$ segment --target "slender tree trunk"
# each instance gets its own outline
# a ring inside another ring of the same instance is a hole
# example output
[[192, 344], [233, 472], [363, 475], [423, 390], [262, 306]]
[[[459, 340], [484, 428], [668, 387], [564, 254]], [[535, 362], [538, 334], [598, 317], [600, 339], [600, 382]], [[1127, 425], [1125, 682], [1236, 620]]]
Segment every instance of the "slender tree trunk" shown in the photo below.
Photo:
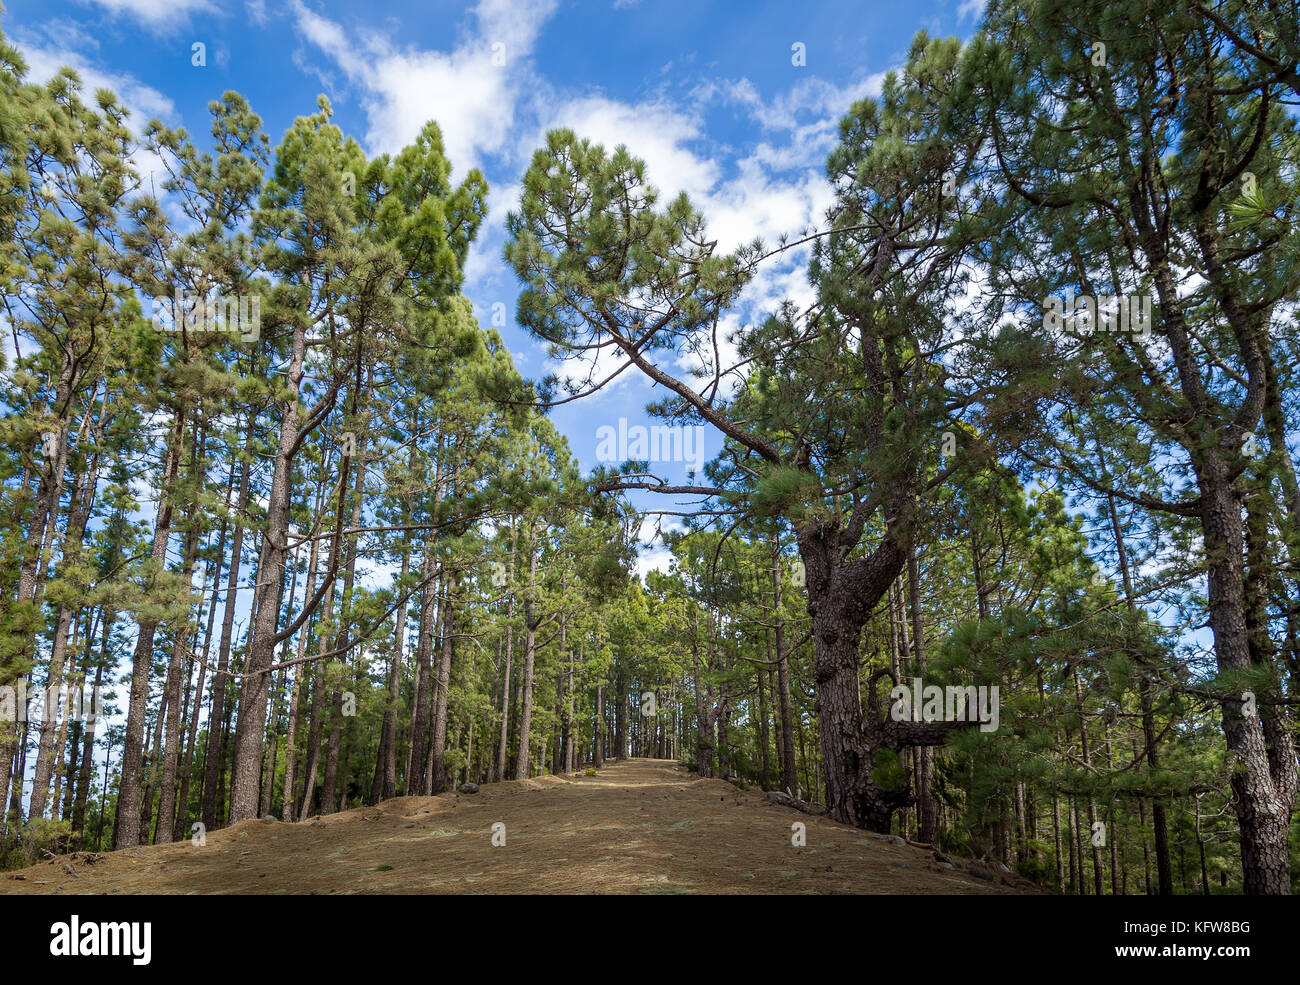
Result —
[[575, 758], [575, 738], [576, 726], [574, 714], [574, 681], [575, 669], [573, 652], [569, 649], [568, 656], [567, 693], [567, 707], [565, 719], [565, 749], [564, 764], [565, 772], [570, 774], [574, 772], [576, 767]]
[[1198, 848], [1201, 873], [1201, 886], [1203, 895], [1210, 895], [1205, 848], [1202, 836], [1201, 824], [1200, 800], [1199, 795], [1193, 797], [1194, 815], [1194, 831]]
[[285, 676], [287, 668], [279, 674], [279, 682], [271, 688], [270, 702], [271, 706], [268, 716], [265, 762], [262, 772], [261, 794], [259, 802], [259, 815], [263, 817], [269, 816], [273, 797], [276, 765], [278, 754], [278, 727]]
[[1053, 789], [1052, 804], [1053, 836], [1054, 844], [1054, 854], [1056, 866], [1056, 879], [1058, 893], [1065, 894], [1065, 874], [1064, 870], [1065, 860], [1062, 853], [1059, 797], [1057, 792]]
[[780, 740], [781, 786], [790, 796], [799, 797], [801, 792], [797, 781], [789, 665], [789, 658], [785, 651], [784, 622], [782, 614], [782, 601], [783, 583], [779, 535], [773, 533], [773, 560], [772, 575], [776, 615], [774, 632], [777, 655], [777, 694], [780, 719]]
[[535, 529], [529, 526], [529, 590], [525, 597], [525, 660], [523, 672], [523, 691], [519, 722], [519, 744], [515, 779], [525, 779], [529, 777], [530, 763], [530, 738], [536, 652], [536, 630], [540, 620], [535, 614], [536, 600], [536, 576], [537, 562]]
[[104, 618], [104, 634], [101, 656], [96, 666], [95, 680], [91, 694], [91, 704], [92, 712], [88, 715], [83, 739], [82, 766], [74, 799], [72, 817], [73, 844], [74, 850], [81, 850], [84, 845], [84, 823], [92, 772], [94, 768], [93, 754], [98, 718], [94, 710], [98, 708], [98, 696], [102, 683], [104, 667], [107, 662], [109, 645], [115, 614], [107, 611]]
[[[149, 620], [138, 621], [137, 639], [132, 662], [132, 672], [114, 831], [114, 849], [133, 847], [140, 843], [142, 810], [141, 797], [144, 763], [145, 720], [149, 694], [149, 678], [152, 665], [154, 636], [157, 623]], [[178, 470], [184, 429], [184, 417], [178, 412], [173, 421], [160, 489], [151, 558], [155, 570], [161, 571], [165, 565], [173, 509], [172, 490]]]
[[[301, 662], [291, 669], [294, 679], [287, 729], [286, 742], [285, 774], [281, 802], [282, 819], [287, 822], [295, 821], [297, 748], [297, 735], [300, 713], [300, 699], [304, 676], [309, 672], [307, 663]], [[319, 539], [313, 538], [311, 543], [304, 594], [304, 600], [314, 597], [319, 556]], [[309, 634], [308, 627], [304, 626], [297, 635], [296, 659], [302, 661], [306, 653]], [[324, 488], [318, 485], [317, 500], [317, 513], [318, 517]]]
[[593, 767], [597, 769], [604, 768], [604, 738], [605, 726], [604, 703], [604, 683], [598, 683], [596, 687], [594, 734], [593, 739]]
[[[326, 694], [329, 689], [327, 665], [323, 659], [313, 662], [313, 691], [304, 777], [304, 787], [302, 807], [299, 816], [304, 818], [311, 815], [324, 723]], [[322, 624], [318, 624], [318, 656], [330, 652], [334, 635]], [[331, 582], [327, 587], [321, 605], [322, 621], [332, 618], [334, 586]], [[332, 812], [329, 800], [322, 796], [321, 815]], [[339, 550], [339, 545], [332, 541], [331, 551]]]
[[[761, 754], [761, 785], [764, 790], [770, 789], [770, 735], [768, 711], [766, 700], [764, 682], [765, 672], [761, 667], [756, 670], [755, 681], [759, 721], [759, 739]], [[766, 650], [770, 653], [770, 648], [765, 645]], [[765, 644], [767, 635], [765, 631]]]
[[[397, 720], [405, 629], [407, 614], [407, 603], [403, 601], [398, 610], [395, 623], [394, 641], [387, 682], [387, 698], [370, 798], [372, 804], [392, 798], [396, 795], [396, 766]], [[404, 585], [410, 569], [410, 549], [408, 544], [403, 547], [402, 566], [398, 582]], [[295, 705], [297, 693], [295, 686]]]
[[44, 709], [48, 714], [43, 713], [28, 815], [31, 819], [44, 818], [50, 785], [55, 738], [61, 722], [66, 722], [66, 718], [59, 714], [59, 695], [62, 688], [68, 636], [73, 617], [72, 609], [61, 605], [57, 613], [55, 634], [46, 678]]
[[[69, 565], [80, 559], [86, 526], [95, 501], [100, 457], [95, 454], [83, 479], [75, 484], [73, 501], [69, 506], [68, 522], [64, 540], [66, 561]], [[35, 768], [32, 797], [29, 807], [29, 818], [44, 817], [45, 800], [51, 773], [50, 759], [54, 749], [54, 733], [58, 727], [66, 728], [67, 720], [65, 716], [60, 727], [55, 720], [43, 721]], [[46, 693], [58, 695], [63, 682], [64, 665], [67, 653], [67, 639], [75, 615], [68, 606], [59, 605], [46, 682]]]
[[502, 703], [496, 776], [503, 781], [506, 776], [508, 741], [508, 732], [510, 712], [510, 694], [513, 647], [513, 625], [509, 622], [513, 617], [513, 595], [509, 602], [509, 614], [507, 618], [505, 661], [502, 686]]
[[[1097, 831], [1098, 818], [1095, 800], [1090, 794], [1088, 798], [1089, 841], [1092, 859], [1095, 895], [1100, 896], [1104, 895], [1103, 884], [1103, 871], [1100, 851], [1096, 839], [1091, 835]], [[1073, 669], [1076, 699], [1076, 709], [1079, 717], [1081, 754], [1085, 771], [1092, 771], [1091, 758], [1088, 735], [1087, 719], [1085, 713], [1082, 686], [1076, 665]]]
[[719, 688], [719, 697], [716, 717], [719, 777], [724, 780], [731, 778], [731, 757], [729, 728], [730, 712], [730, 689], [725, 677], [721, 682]]
[[416, 652], [417, 685], [412, 710], [411, 759], [406, 786], [408, 795], [419, 795], [425, 793], [425, 775], [424, 770], [430, 738], [429, 718], [430, 696], [434, 682], [431, 658], [436, 629], [437, 601], [440, 578], [434, 577], [435, 563], [431, 545], [426, 545], [424, 573], [426, 587], [423, 591]]
[[155, 795], [160, 775], [161, 749], [165, 724], [171, 696], [170, 690], [164, 687], [155, 722], [152, 744], [146, 752], [144, 759], [144, 764], [147, 771], [147, 779], [142, 798], [142, 815], [138, 845], [148, 845], [154, 829], [154, 812]]
[[[227, 526], [223, 518], [217, 543], [215, 568], [211, 582], [213, 586], [203, 640], [202, 652], [198, 662], [198, 677], [195, 686], [188, 727], [178, 798], [175, 830], [183, 836], [188, 829], [189, 795], [197, 735], [211, 642], [213, 634], [217, 604], [216, 584], [220, 581], [224, 559], [224, 551]], [[235, 481], [235, 470], [232, 464], [226, 495], [226, 509], [229, 510]], [[208, 592], [208, 580], [205, 573], [202, 591]]]
[[[253, 818], [257, 811], [269, 685], [269, 669], [273, 663], [285, 567], [289, 549], [288, 537], [292, 491], [293, 465], [303, 424], [299, 410], [299, 397], [306, 351], [306, 319], [294, 319], [290, 360], [285, 379], [285, 397], [281, 404], [281, 426], [266, 509], [266, 531], [263, 538], [254, 599], [255, 609], [239, 700], [235, 739], [231, 805], [231, 823]], [[348, 459], [345, 455], [339, 489], [346, 488]]]
[[[936, 806], [932, 792], [934, 769], [934, 751], [932, 747], [922, 746], [917, 749], [919, 764], [917, 779], [917, 788], [919, 836], [922, 843], [937, 844], [938, 832]], [[927, 670], [927, 661], [920, 601], [919, 570], [915, 547], [908, 551], [908, 599], [912, 623], [912, 643], [917, 672], [923, 679]]]
[[713, 776], [713, 730], [710, 714], [705, 702], [705, 689], [699, 655], [698, 639], [696, 629], [695, 613], [692, 608], [691, 617], [691, 646], [693, 665], [693, 677], [696, 712], [696, 771], [701, 778], [709, 778]]
[[[66, 819], [66, 804], [64, 811], [64, 816], [60, 818], [60, 800], [65, 767], [64, 760], [69, 746], [68, 739], [69, 727], [77, 710], [73, 705], [73, 690], [78, 687], [78, 675], [80, 671], [74, 656], [68, 660], [67, 671], [68, 686], [67, 698], [60, 702], [65, 709], [59, 730], [55, 738], [55, 752], [53, 768], [53, 789], [50, 802], [52, 818], [56, 820]], [[71, 631], [71, 650], [75, 654], [77, 646], [77, 639], [80, 627], [77, 621]], [[74, 730], [72, 748], [73, 769], [75, 767], [76, 745]]]
[[255, 423], [251, 418], [246, 425], [244, 453], [240, 468], [239, 489], [231, 551], [231, 562], [227, 577], [221, 636], [218, 651], [218, 664], [213, 678], [208, 730], [204, 785], [201, 808], [201, 820], [207, 830], [217, 827], [217, 794], [224, 768], [224, 724], [227, 720], [226, 693], [229, 682], [228, 671], [241, 566], [244, 525], [249, 498], [250, 466], [254, 444]]
[[[348, 652], [351, 648], [352, 606], [357, 554], [357, 534], [348, 536], [347, 560], [344, 576], [340, 647], [344, 652], [340, 659], [344, 669], [348, 667]], [[338, 780], [339, 810], [347, 809], [350, 799], [350, 773], [355, 730], [342, 714], [335, 719], [341, 735], [330, 744], [341, 747], [336, 757]], [[361, 526], [366, 460], [365, 444], [358, 438], [355, 488], [353, 494], [350, 527], [355, 530]], [[354, 700], [360, 688], [360, 653], [358, 649], [351, 662], [351, 691]]]
[[[185, 654], [192, 638], [191, 627], [188, 619], [173, 635], [172, 653], [169, 663], [165, 688], [167, 694], [168, 710], [164, 728], [164, 743], [158, 820], [155, 841], [161, 845], [173, 841], [178, 777], [181, 750], [180, 731], [183, 712], [181, 697], [182, 680], [186, 663]], [[192, 580], [199, 538], [197, 503], [187, 516], [184, 553], [183, 574], [187, 585]], [[198, 450], [203, 441], [196, 432], [191, 457], [190, 472], [196, 476], [200, 470]]]
[[443, 616], [441, 620], [440, 658], [438, 663], [433, 718], [431, 793], [436, 795], [446, 791], [449, 780], [446, 767], [446, 744], [449, 710], [450, 673], [454, 654], [456, 571], [450, 567], [445, 570], [444, 587]]

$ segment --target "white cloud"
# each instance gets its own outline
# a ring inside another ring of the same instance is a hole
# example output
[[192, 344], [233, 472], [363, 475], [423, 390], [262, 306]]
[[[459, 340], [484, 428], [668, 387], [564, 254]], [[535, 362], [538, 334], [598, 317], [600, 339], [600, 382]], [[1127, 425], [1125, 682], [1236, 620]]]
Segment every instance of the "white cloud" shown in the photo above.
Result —
[[[33, 35], [17, 30], [12, 38], [28, 66], [26, 81], [43, 85], [55, 76], [61, 68], [68, 66], [76, 71], [83, 85], [81, 96], [83, 103], [94, 106], [93, 93], [100, 88], [111, 90], [128, 112], [127, 124], [135, 135], [140, 134], [149, 121], [156, 118], [174, 124], [178, 116], [176, 106], [169, 97], [129, 75], [101, 70], [92, 64], [85, 55], [65, 47], [49, 45], [33, 40]], [[162, 161], [156, 155], [137, 146], [130, 153], [130, 162], [140, 179], [142, 188], [159, 187], [166, 176]]]
[[89, 95], [99, 88], [111, 89], [131, 112], [130, 124], [138, 131], [151, 118], [175, 119], [176, 109], [172, 100], [157, 90], [136, 80], [133, 76], [104, 71], [92, 66], [82, 54], [72, 50], [27, 43], [22, 32], [15, 32], [15, 39], [28, 66], [27, 81], [42, 84], [52, 79], [62, 67], [69, 66], [75, 69], [84, 84], [83, 99], [89, 100]]
[[[578, 95], [556, 91], [532, 71], [528, 59], [556, 3], [548, 0], [522, 5], [503, 0], [481, 0], [461, 41], [449, 51], [417, 50], [386, 34], [346, 25], [293, 0], [291, 10], [300, 36], [340, 69], [348, 84], [360, 90], [370, 126], [365, 140], [373, 152], [393, 152], [408, 144], [431, 114], [440, 124], [449, 158], [458, 174], [493, 157], [495, 168], [491, 215], [467, 259], [467, 281], [481, 306], [511, 294], [497, 261], [504, 239], [503, 216], [518, 207], [519, 175], [549, 130], [562, 126], [611, 150], [621, 143], [646, 163], [649, 181], [659, 189], [661, 205], [683, 191], [707, 219], [709, 234], [723, 253], [758, 238], [771, 248], [781, 237], [820, 227], [833, 196], [823, 175], [824, 159], [836, 140], [838, 121], [855, 100], [880, 94], [885, 73], [865, 74], [843, 85], [808, 77], [766, 100], [750, 80], [700, 83], [677, 102], [661, 93], [635, 101], [621, 101], [599, 92]], [[806, 277], [807, 245], [773, 257], [759, 266], [737, 309], [725, 316], [721, 341], [723, 367], [735, 360], [736, 346], [729, 336], [791, 298], [803, 308], [813, 299]], [[710, 110], [735, 105], [758, 124], [761, 138], [740, 149], [711, 141], [705, 121]], [[571, 382], [606, 378], [622, 361], [612, 349], [600, 350], [594, 365], [585, 357], [559, 363], [538, 347], [537, 364]], [[602, 396], [642, 381], [639, 373], [626, 372]], [[690, 360], [678, 363], [675, 373], [692, 368]], [[505, 65], [493, 64], [494, 55], [505, 57]]]
[[[820, 169], [840, 114], [859, 96], [879, 88], [878, 76], [840, 89], [802, 85], [765, 107], [747, 83], [739, 85], [746, 104], [768, 119], [771, 127], [788, 129], [788, 143], [764, 142], [754, 152], [725, 149], [725, 158], [738, 158], [729, 174], [719, 162], [722, 153], [711, 154], [700, 111], [706, 99], [727, 94], [723, 89], [694, 90], [692, 107], [679, 107], [661, 99], [631, 105], [602, 95], [579, 97], [555, 107], [520, 144], [520, 157], [542, 144], [545, 131], [562, 126], [611, 150], [622, 142], [633, 156], [645, 161], [648, 181], [660, 190], [660, 206], [683, 191], [706, 219], [709, 238], [716, 240], [718, 252], [728, 252], [757, 238], [773, 249], [782, 236], [797, 237], [801, 232], [821, 226], [834, 197]], [[805, 274], [809, 247], [801, 246], [760, 263], [735, 310], [724, 315], [718, 342], [718, 360], [724, 370], [735, 364], [739, 352], [733, 334], [789, 299], [806, 308], [814, 296]], [[568, 382], [605, 379], [624, 361], [620, 353], [607, 347], [595, 355], [594, 368], [590, 355], [563, 361], [547, 359], [547, 368]], [[810, 156], [806, 145], [808, 128], [826, 132], [826, 144]], [[677, 357], [672, 372], [688, 374], [701, 366], [694, 355]], [[638, 373], [626, 372], [602, 392], [602, 396], [642, 380]], [[796, 117], [822, 113], [811, 124], [801, 125]]]
[[987, 6], [987, 0], [962, 0], [958, 10], [958, 21], [963, 21], [969, 18], [978, 19], [984, 12]]
[[868, 97], [876, 97], [881, 93], [886, 71], [863, 76], [843, 86], [839, 86], [818, 77], [806, 77], [769, 101], [764, 101], [751, 81], [745, 78], [735, 81], [717, 83], [701, 95], [710, 95], [714, 91], [731, 101], [743, 105], [763, 128], [769, 130], [797, 130], [800, 126], [800, 118], [811, 116], [819, 128], [832, 128], [856, 100]]
[[387, 36], [372, 32], [351, 32], [338, 23], [312, 11], [299, 0], [291, 6], [300, 35], [332, 59], [362, 92], [370, 126], [366, 140], [372, 152], [396, 152], [409, 143], [431, 116], [438, 122], [453, 169], [458, 175], [483, 163], [484, 154], [494, 154], [505, 148], [515, 121], [515, 108], [529, 81], [527, 60], [540, 31], [556, 6], [556, 0], [536, 0], [522, 5], [501, 0], [481, 0], [475, 10], [477, 30], [451, 52], [406, 48]]
[[169, 31], [188, 23], [191, 15], [196, 13], [217, 12], [218, 8], [209, 0], [90, 0], [95, 4], [102, 7], [114, 16], [125, 16], [136, 20], [157, 31]]
[[771, 176], [757, 161], [742, 162], [739, 175], [723, 185], [709, 197], [709, 234], [718, 240], [719, 248], [732, 248], [757, 237], [772, 245], [783, 234], [794, 235], [807, 227], [817, 226], [833, 199], [829, 185], [819, 172], [809, 170], [788, 178]]
[[672, 554], [667, 548], [646, 548], [642, 547], [639, 550], [634, 563], [634, 572], [644, 584], [647, 574], [651, 571], [658, 571], [665, 574], [670, 574], [674, 559]]
[[[710, 236], [717, 240], [719, 251], [728, 251], [757, 237], [773, 241], [783, 233], [793, 233], [819, 220], [832, 199], [818, 159], [812, 167], [802, 160], [803, 150], [788, 154], [789, 149], [768, 143], [760, 144], [755, 154], [741, 154], [736, 173], [725, 177], [717, 157], [700, 145], [707, 143], [699, 114], [661, 101], [629, 104], [598, 95], [572, 100], [560, 106], [521, 142], [521, 154], [541, 145], [546, 130], [567, 126], [578, 135], [611, 149], [625, 143], [632, 155], [645, 161], [649, 182], [659, 189], [661, 205], [683, 191], [706, 217]], [[778, 173], [791, 171], [796, 161], [803, 169], [791, 175]]]
[[670, 573], [675, 559], [672, 553], [659, 538], [658, 533], [682, 533], [685, 529], [685, 525], [681, 518], [672, 516], [641, 515], [636, 534], [638, 551], [634, 566], [635, 573], [644, 581], [647, 574], [652, 570], [661, 572], [666, 574]]
[[545, 131], [566, 126], [581, 137], [603, 145], [610, 151], [619, 144], [626, 144], [630, 153], [646, 162], [649, 181], [661, 191], [661, 203], [683, 191], [698, 205], [718, 182], [721, 172], [715, 160], [700, 156], [686, 146], [703, 138], [701, 121], [690, 113], [661, 102], [629, 104], [599, 95], [572, 100], [560, 106], [530, 135], [522, 141], [521, 148], [535, 148], [543, 144]]

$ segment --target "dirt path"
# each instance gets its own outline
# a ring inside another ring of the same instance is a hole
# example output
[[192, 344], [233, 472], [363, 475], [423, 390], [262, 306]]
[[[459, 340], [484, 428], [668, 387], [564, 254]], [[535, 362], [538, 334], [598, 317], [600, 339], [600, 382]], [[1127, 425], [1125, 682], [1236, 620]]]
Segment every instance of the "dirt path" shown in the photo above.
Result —
[[[379, 805], [294, 824], [252, 820], [209, 834], [203, 848], [189, 842], [53, 860], [0, 876], [0, 894], [70, 893], [185, 894], [246, 893], [857, 893], [948, 894], [1038, 892], [1024, 880], [953, 858], [948, 869], [928, 850], [863, 832], [768, 801], [761, 791], [742, 791], [725, 781], [696, 778], [671, 761], [636, 759], [608, 765], [594, 776], [579, 774], [484, 785], [477, 794], [393, 799]], [[792, 847], [792, 824], [806, 824], [806, 847]], [[505, 845], [493, 846], [493, 827], [504, 823]]]

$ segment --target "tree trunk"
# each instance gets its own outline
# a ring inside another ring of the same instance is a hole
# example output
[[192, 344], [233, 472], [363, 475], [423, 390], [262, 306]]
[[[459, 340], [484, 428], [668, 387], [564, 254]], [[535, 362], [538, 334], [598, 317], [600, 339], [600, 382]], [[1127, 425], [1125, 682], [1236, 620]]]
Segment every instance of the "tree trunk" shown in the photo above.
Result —
[[[165, 688], [167, 694], [168, 708], [164, 730], [164, 746], [158, 821], [155, 842], [160, 845], [173, 841], [178, 777], [181, 750], [180, 731], [182, 716], [181, 689], [185, 663], [184, 654], [188, 648], [191, 637], [191, 627], [188, 619], [173, 635], [172, 653], [169, 663]], [[184, 554], [183, 573], [187, 584], [192, 580], [198, 544], [197, 505], [187, 519]], [[191, 474], [198, 474], [198, 469], [194, 453], [191, 462]], [[199, 445], [196, 434], [195, 450]]]
[[[325, 696], [329, 687], [324, 659], [313, 662], [313, 693], [310, 714], [310, 723], [304, 773], [304, 786], [302, 806], [299, 816], [303, 818], [310, 816], [314, 798], [325, 712]], [[328, 653], [333, 635], [327, 631], [324, 625], [318, 623], [318, 654]], [[331, 618], [334, 590], [332, 583], [326, 590], [321, 606], [322, 622]], [[330, 813], [323, 801], [321, 813]], [[337, 549], [337, 545], [332, 545], [331, 550]]]
[[773, 533], [773, 568], [774, 604], [776, 613], [775, 626], [775, 641], [777, 653], [777, 692], [780, 721], [780, 738], [781, 786], [790, 796], [799, 797], [800, 791], [797, 779], [791, 694], [788, 656], [785, 652], [784, 621], [782, 614], [782, 601], [783, 583], [779, 536]]
[[[202, 653], [198, 661], [198, 677], [195, 686], [187, 732], [177, 805], [176, 829], [183, 837], [188, 829], [189, 794], [192, 777], [193, 762], [205, 683], [207, 666], [214, 627], [217, 604], [216, 585], [220, 580], [223, 563], [226, 532], [226, 521], [222, 519], [216, 552], [216, 567], [212, 577], [212, 594], [208, 606], [208, 615], [204, 632]], [[234, 467], [232, 466], [226, 494], [226, 508], [229, 509], [235, 481]], [[205, 574], [202, 591], [208, 591], [208, 581]]]
[[902, 770], [898, 787], [881, 788], [872, 779], [872, 771], [878, 767], [877, 756], [897, 755], [904, 746], [941, 743], [945, 724], [883, 719], [875, 703], [875, 684], [869, 682], [868, 693], [871, 704], [864, 714], [859, 695], [859, 640], [864, 623], [903, 567], [906, 557], [896, 538], [887, 536], [869, 556], [846, 563], [838, 558], [833, 535], [805, 528], [798, 536], [805, 567], [810, 610], [817, 653], [814, 675], [818, 697], [817, 703], [829, 815], [840, 822], [889, 833], [893, 811], [910, 802], [910, 770]]
[[[397, 720], [407, 608], [407, 604], [404, 600], [399, 607], [395, 622], [393, 652], [390, 662], [386, 695], [386, 703], [374, 776], [372, 782], [369, 802], [373, 804], [396, 796], [396, 766]], [[403, 549], [402, 566], [398, 582], [404, 585], [410, 569], [410, 545], [405, 545]], [[295, 705], [298, 691], [295, 685]]]
[[565, 721], [565, 744], [564, 769], [566, 773], [573, 773], [576, 767], [575, 758], [575, 738], [576, 726], [574, 714], [574, 656], [571, 649], [568, 654], [567, 695], [567, 707]]
[[[269, 684], [269, 670], [274, 660], [279, 612], [287, 557], [294, 459], [299, 446], [300, 428], [299, 396], [306, 350], [306, 320], [295, 318], [278, 443], [266, 511], [266, 523], [254, 597], [255, 610], [239, 699], [235, 739], [231, 808], [231, 823], [253, 818], [257, 812]], [[347, 456], [344, 460], [339, 489], [346, 488]]]
[[703, 778], [713, 777], [713, 731], [710, 712], [705, 703], [705, 691], [698, 649], [698, 643], [694, 610], [691, 612], [691, 647], [693, 663], [693, 677], [696, 712], [696, 773]]
[[217, 824], [217, 792], [222, 774], [223, 760], [223, 725], [227, 719], [225, 696], [229, 681], [228, 670], [241, 566], [244, 525], [249, 496], [250, 466], [254, 444], [255, 423], [251, 420], [247, 423], [243, 458], [240, 469], [239, 489], [231, 551], [231, 563], [227, 577], [221, 638], [218, 650], [218, 665], [213, 677], [211, 705], [209, 713], [204, 785], [200, 817], [206, 829], [214, 829]]
[[430, 792], [434, 795], [444, 792], [448, 785], [446, 765], [446, 742], [448, 725], [450, 674], [454, 653], [456, 571], [448, 567], [444, 575], [442, 630], [439, 649], [440, 653], [435, 684], [432, 749], [433, 763], [430, 781]]
[[426, 544], [424, 569], [425, 587], [422, 593], [417, 645], [415, 658], [417, 679], [412, 709], [411, 744], [411, 761], [406, 780], [407, 795], [418, 795], [424, 793], [424, 768], [429, 738], [429, 723], [430, 693], [433, 683], [431, 656], [435, 634], [436, 600], [438, 593], [438, 580], [434, 577], [435, 563], [431, 545]]
[[[98, 719], [93, 710], [87, 717], [86, 728], [82, 739], [83, 745], [81, 770], [77, 781], [71, 822], [74, 850], [81, 850], [84, 846], [84, 830], [85, 814], [92, 774], [94, 770], [93, 753]], [[91, 694], [91, 708], [95, 710], [98, 706], [97, 696], [102, 685], [104, 667], [108, 657], [108, 644], [115, 618], [115, 613], [106, 612], [101, 656], [96, 666], [95, 680]]]
[[[1274, 706], [1260, 704], [1258, 720], [1242, 716], [1242, 702], [1231, 698], [1222, 702], [1222, 719], [1230, 761], [1235, 760], [1242, 768], [1232, 769], [1230, 779], [1240, 833], [1245, 894], [1281, 895], [1290, 893], [1289, 821], [1295, 800], [1297, 775], [1292, 740]], [[1245, 614], [1241, 505], [1217, 459], [1204, 469], [1201, 481], [1202, 519], [1208, 568], [1210, 618], [1219, 670], [1249, 671], [1252, 659]]]
[[[114, 830], [114, 849], [134, 847], [141, 842], [141, 792], [144, 764], [145, 721], [149, 694], [149, 680], [153, 656], [153, 642], [157, 622], [144, 620], [138, 622], [137, 640], [133, 656], [131, 681]], [[158, 572], [164, 568], [173, 510], [172, 489], [178, 471], [185, 420], [178, 412], [173, 421], [160, 490], [151, 557], [151, 562]]]
[[[916, 786], [917, 790], [919, 833], [920, 841], [927, 844], [938, 844], [937, 810], [932, 791], [934, 768], [934, 751], [932, 747], [923, 746], [918, 749], [919, 767]], [[914, 545], [908, 550], [908, 600], [912, 624], [912, 642], [917, 674], [924, 679], [927, 669], [927, 660], [921, 611], [919, 580], [919, 568]]]
[[513, 595], [510, 599], [507, 620], [505, 661], [502, 685], [502, 703], [496, 776], [503, 781], [506, 777], [509, 721], [513, 641], [513, 627], [509, 621], [513, 615]]
[[533, 699], [536, 650], [536, 630], [540, 620], [535, 614], [536, 600], [536, 575], [537, 563], [535, 530], [529, 527], [529, 590], [525, 597], [525, 660], [523, 674], [523, 693], [519, 721], [518, 756], [515, 779], [528, 779], [530, 768], [530, 736]]
[[600, 770], [604, 765], [604, 733], [605, 729], [604, 714], [604, 688], [603, 683], [598, 683], [596, 688], [595, 713], [593, 744], [593, 767]]

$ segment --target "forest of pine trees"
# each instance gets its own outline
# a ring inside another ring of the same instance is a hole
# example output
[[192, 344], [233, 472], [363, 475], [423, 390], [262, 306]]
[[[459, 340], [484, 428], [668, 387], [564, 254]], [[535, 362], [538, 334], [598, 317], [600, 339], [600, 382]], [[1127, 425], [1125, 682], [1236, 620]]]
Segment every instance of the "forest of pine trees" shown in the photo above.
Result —
[[[528, 381], [464, 294], [466, 259], [487, 213], [488, 185], [477, 169], [455, 183], [436, 115], [401, 153], [371, 157], [337, 125], [324, 95], [277, 140], [240, 93], [214, 93], [206, 133], [128, 119], [121, 101], [68, 71], [38, 79], [0, 37], [0, 325], [7, 335], [0, 398], [0, 868], [16, 868], [52, 854], [175, 842], [264, 815], [288, 822], [475, 784], [585, 771], [628, 756], [678, 760], [697, 773], [816, 804], [836, 821], [1006, 866], [1051, 891], [1072, 894], [1287, 894], [1300, 874], [1296, 737], [1300, 700], [1300, 324], [1300, 127], [1300, 15], [1294, 2], [993, 0], [970, 42], [917, 35], [901, 69], [844, 117], [824, 174], [834, 200], [822, 226], [724, 253], [687, 197], [660, 198], [634, 138], [613, 148], [555, 129], [536, 151], [506, 225], [521, 328], [587, 374]], [[709, 428], [723, 448], [700, 472], [667, 477], [649, 460], [581, 468], [548, 410], [608, 387], [616, 369], [653, 381], [664, 426]], [[783, 304], [735, 330], [730, 316], [762, 264], [811, 243], [812, 305]], [[897, 712], [894, 689], [917, 680], [943, 688], [996, 687], [997, 725]], [[637, 576], [636, 556], [654, 536], [672, 565]], [[166, 181], [142, 181], [143, 156], [160, 161]]]

